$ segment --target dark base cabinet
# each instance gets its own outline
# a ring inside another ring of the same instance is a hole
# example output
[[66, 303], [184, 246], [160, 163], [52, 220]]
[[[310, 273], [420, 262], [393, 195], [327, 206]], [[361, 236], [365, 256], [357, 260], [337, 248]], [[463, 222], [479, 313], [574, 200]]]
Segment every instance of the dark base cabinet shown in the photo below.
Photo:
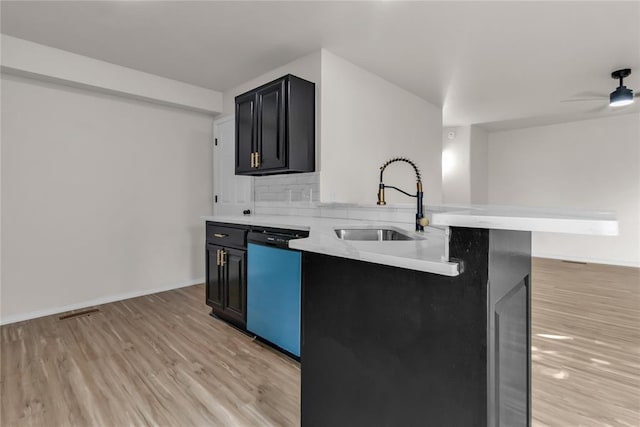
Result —
[[212, 314], [221, 318], [243, 329], [246, 328], [247, 275], [246, 239], [247, 229], [240, 226], [231, 227], [215, 223], [207, 222], [207, 238], [205, 259], [206, 263], [206, 302], [212, 309]]
[[303, 255], [301, 375], [301, 423], [303, 427], [322, 426], [352, 426], [517, 427], [530, 425], [530, 232], [452, 228], [450, 254], [462, 263], [463, 271], [457, 278], [306, 252]]
[[243, 329], [246, 324], [246, 251], [207, 244], [207, 255], [208, 265], [206, 291], [206, 303], [212, 307], [213, 314], [232, 322]]

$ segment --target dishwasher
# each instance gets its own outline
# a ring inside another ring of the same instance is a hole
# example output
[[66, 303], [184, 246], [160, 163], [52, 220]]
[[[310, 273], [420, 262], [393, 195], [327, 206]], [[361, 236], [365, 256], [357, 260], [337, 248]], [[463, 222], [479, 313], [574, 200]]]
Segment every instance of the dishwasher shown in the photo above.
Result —
[[247, 331], [299, 358], [300, 354], [301, 288], [301, 252], [289, 249], [289, 240], [308, 237], [308, 231], [302, 231], [271, 228], [254, 228], [247, 234]]

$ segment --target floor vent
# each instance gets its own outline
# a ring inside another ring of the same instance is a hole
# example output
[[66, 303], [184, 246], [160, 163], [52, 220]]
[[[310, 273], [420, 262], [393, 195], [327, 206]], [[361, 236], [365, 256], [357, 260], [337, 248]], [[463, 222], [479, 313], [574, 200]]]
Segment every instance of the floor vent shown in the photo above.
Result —
[[566, 260], [562, 260], [562, 262], [566, 263], [582, 265], [587, 265], [587, 263], [585, 262], [576, 261]]
[[94, 309], [90, 309], [82, 311], [72, 313], [60, 316], [58, 320], [65, 320], [71, 318], [83, 316], [87, 316], [100, 311], [99, 309], [95, 308]]

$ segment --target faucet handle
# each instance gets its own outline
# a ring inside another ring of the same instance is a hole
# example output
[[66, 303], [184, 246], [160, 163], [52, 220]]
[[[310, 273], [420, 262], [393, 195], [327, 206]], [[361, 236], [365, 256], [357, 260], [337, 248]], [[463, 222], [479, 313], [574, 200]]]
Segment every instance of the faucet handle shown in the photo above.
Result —
[[429, 225], [429, 220], [425, 217], [417, 220], [417, 223], [422, 226], [425, 227]]

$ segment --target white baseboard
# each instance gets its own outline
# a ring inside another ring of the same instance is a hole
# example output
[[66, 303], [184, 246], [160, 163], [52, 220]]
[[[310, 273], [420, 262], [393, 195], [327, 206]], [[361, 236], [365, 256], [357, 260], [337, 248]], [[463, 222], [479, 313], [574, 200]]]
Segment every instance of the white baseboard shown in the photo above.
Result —
[[532, 255], [533, 257], [554, 259], [578, 262], [600, 264], [615, 265], [619, 266], [632, 267], [640, 268], [640, 261], [636, 262], [630, 261], [625, 261], [610, 259], [603, 259], [587, 257], [574, 256], [570, 256], [557, 254], [553, 254], [541, 252], [533, 252]]
[[23, 313], [6, 317], [0, 318], [0, 325], [4, 325], [51, 315], [85, 308], [142, 296], [199, 284], [205, 282], [204, 278], [187, 281], [169, 286], [157, 288], [140, 290], [127, 293], [107, 296], [74, 304], [50, 308], [27, 313]]

